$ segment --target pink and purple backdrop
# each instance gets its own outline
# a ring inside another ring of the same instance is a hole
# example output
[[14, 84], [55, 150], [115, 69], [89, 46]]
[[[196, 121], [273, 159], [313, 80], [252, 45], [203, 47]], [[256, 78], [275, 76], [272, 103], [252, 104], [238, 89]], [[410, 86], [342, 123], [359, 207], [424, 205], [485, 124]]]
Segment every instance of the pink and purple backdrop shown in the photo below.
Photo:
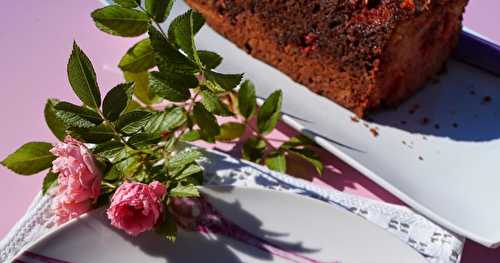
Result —
[[[109, 88], [121, 81], [121, 75], [116, 65], [122, 55], [136, 40], [108, 36], [96, 29], [89, 15], [92, 10], [101, 6], [98, 1], [81, 0], [77, 1], [49, 0], [42, 1], [32, 0], [5, 1], [0, 10], [0, 80], [1, 78], [0, 113], [1, 126], [0, 153], [0, 160], [27, 140], [55, 141], [44, 122], [43, 107], [47, 97], [54, 97], [77, 102], [68, 85], [66, 73], [66, 65], [71, 49], [72, 41], [76, 40], [93, 61], [101, 88]], [[3, 167], [0, 170], [0, 238], [3, 238], [8, 231], [25, 212], [32, 199], [39, 190], [43, 175], [28, 177], [17, 176]], [[330, 154], [323, 152], [322, 157], [328, 165], [328, 174], [320, 179], [308, 178], [318, 183], [325, 184], [345, 192], [349, 192], [392, 203], [400, 203], [399, 200]], [[497, 0], [470, 1], [465, 17], [465, 25], [500, 44], [500, 18], [497, 14], [500, 10], [500, 6]], [[491, 250], [467, 241], [462, 263], [500, 263], [500, 249]], [[289, 128], [281, 124], [278, 131], [271, 136], [282, 138], [295, 132]], [[295, 173], [302, 177], [313, 172], [296, 167]], [[231, 145], [219, 144], [218, 148], [229, 150]]]

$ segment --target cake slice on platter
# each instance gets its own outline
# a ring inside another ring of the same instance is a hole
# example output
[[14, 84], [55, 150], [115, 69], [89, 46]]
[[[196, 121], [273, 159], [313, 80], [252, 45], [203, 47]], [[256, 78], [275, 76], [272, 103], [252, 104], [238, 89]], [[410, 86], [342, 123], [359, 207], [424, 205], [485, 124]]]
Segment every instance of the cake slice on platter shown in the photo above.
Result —
[[430, 78], [442, 70], [457, 41], [461, 27], [462, 15], [468, 0], [185, 0], [189, 5], [203, 15], [211, 27], [253, 56], [275, 67], [314, 92], [330, 99], [361, 116], [368, 111], [385, 105], [394, 106], [413, 94]]

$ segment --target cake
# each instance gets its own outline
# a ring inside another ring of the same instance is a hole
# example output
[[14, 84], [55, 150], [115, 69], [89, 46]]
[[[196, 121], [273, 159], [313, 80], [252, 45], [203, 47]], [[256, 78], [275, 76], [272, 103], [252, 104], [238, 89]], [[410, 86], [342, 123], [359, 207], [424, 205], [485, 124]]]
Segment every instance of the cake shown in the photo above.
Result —
[[191, 7], [202, 14], [211, 27], [251, 55], [273, 66], [316, 93], [332, 100], [350, 110], [361, 117], [368, 111], [384, 106], [395, 106], [416, 92], [430, 78], [442, 70], [457, 41], [461, 27], [462, 15], [468, 0], [185, 0]]

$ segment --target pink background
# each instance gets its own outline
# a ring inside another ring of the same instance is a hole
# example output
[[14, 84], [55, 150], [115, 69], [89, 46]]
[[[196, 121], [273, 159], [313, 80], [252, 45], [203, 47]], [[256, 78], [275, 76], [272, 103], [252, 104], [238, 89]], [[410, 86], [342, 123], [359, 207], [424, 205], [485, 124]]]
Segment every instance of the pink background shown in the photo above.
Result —
[[[100, 6], [99, 1], [16, 0], [18, 1], [5, 1], [0, 9], [0, 70], [1, 88], [0, 103], [2, 110], [0, 114], [1, 125], [0, 154], [1, 159], [28, 140], [38, 140], [56, 142], [43, 120], [43, 107], [48, 96], [77, 102], [68, 85], [66, 73], [66, 65], [71, 49], [72, 41], [76, 40], [93, 61], [101, 88], [106, 89], [121, 81], [121, 75], [116, 65], [122, 55], [135, 40], [108, 36], [96, 29], [89, 15], [92, 10]], [[0, 231], [1, 239], [25, 212], [32, 199], [39, 190], [43, 176], [39, 175], [28, 177], [17, 176], [3, 167], [0, 170], [0, 206], [1, 210]], [[308, 178], [322, 184], [328, 185], [342, 191], [354, 193], [376, 199], [399, 204], [399, 200], [330, 154], [323, 152], [322, 156], [327, 165], [327, 174], [320, 179]], [[500, 27], [499, 5], [497, 0], [470, 1], [465, 18], [465, 25], [500, 44]], [[480, 262], [485, 263], [500, 262], [500, 250], [490, 250], [468, 241], [466, 245], [462, 263]], [[280, 125], [279, 130], [272, 137], [281, 138], [296, 132], [284, 125]], [[303, 177], [313, 174], [313, 171], [296, 167], [294, 174]], [[231, 150], [232, 145], [222, 144], [216, 147], [225, 150]]]

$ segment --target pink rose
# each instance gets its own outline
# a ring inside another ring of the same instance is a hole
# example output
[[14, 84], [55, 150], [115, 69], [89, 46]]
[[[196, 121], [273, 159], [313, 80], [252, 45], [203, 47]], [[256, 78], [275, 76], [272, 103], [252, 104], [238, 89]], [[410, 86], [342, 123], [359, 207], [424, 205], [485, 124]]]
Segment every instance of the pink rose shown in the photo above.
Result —
[[111, 204], [107, 211], [107, 215], [110, 220], [112, 225], [123, 230], [130, 235], [135, 236], [145, 231], [151, 230], [157, 222], [163, 210], [162, 200], [166, 193], [166, 188], [160, 183], [156, 181], [149, 184], [150, 185], [139, 183], [124, 183], [115, 192], [111, 200]]
[[88, 200], [76, 203], [70, 200], [66, 199], [64, 195], [57, 195], [54, 200], [52, 204], [52, 208], [55, 212], [56, 218], [56, 223], [61, 224], [78, 217], [83, 214], [87, 212], [92, 208], [92, 204], [91, 200]]
[[67, 135], [64, 142], [58, 144], [50, 151], [58, 157], [53, 163], [52, 171], [59, 174], [58, 180], [59, 188], [59, 192], [65, 195], [67, 199], [73, 202], [81, 202], [89, 199], [94, 200], [98, 198], [100, 193], [101, 174], [95, 163], [93, 156], [85, 146], [84, 144]]
[[58, 223], [63, 223], [68, 220], [72, 219], [90, 210], [92, 205], [100, 195], [101, 174], [95, 163], [93, 156], [83, 144], [67, 135], [64, 142], [56, 145], [51, 151], [57, 158], [53, 163], [52, 172], [59, 173], [58, 180], [58, 187], [52, 207], [55, 211]]

